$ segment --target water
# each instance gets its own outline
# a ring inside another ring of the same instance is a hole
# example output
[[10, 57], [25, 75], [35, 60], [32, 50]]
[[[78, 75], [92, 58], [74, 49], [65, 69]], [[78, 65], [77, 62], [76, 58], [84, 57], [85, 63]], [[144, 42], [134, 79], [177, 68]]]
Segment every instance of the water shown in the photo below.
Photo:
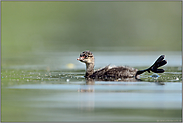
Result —
[[[180, 52], [163, 52], [166, 56], [168, 63], [164, 68], [166, 73], [157, 74], [149, 73], [144, 73], [141, 77], [142, 81], [125, 82], [123, 81], [86, 81], [83, 76], [85, 72], [85, 66], [76, 60], [80, 53], [75, 52], [63, 53], [55, 52], [53, 53], [41, 53], [33, 56], [27, 55], [18, 58], [22, 63], [18, 62], [17, 58], [13, 58], [14, 64], [12, 64], [10, 60], [6, 65], [2, 67], [1, 78], [2, 92], [2, 121], [48, 121], [142, 121], [170, 121], [174, 122], [178, 121], [182, 121], [182, 79], [181, 56]], [[151, 65], [161, 53], [156, 52], [142, 53], [144, 52], [133, 53], [111, 52], [113, 53], [94, 52], [96, 65], [95, 67], [99, 68], [109, 64], [114, 65], [128, 65], [139, 69], [143, 69]], [[4, 61], [8, 61], [7, 59], [3, 59]], [[27, 59], [35, 59], [30, 61]]]

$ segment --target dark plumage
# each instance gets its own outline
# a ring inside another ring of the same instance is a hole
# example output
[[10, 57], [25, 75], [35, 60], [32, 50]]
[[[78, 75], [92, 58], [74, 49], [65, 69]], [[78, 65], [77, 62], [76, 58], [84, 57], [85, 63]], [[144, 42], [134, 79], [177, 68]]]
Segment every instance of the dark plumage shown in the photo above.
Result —
[[158, 67], [160, 67], [166, 64], [168, 62], [165, 60], [163, 60], [165, 56], [163, 55], [160, 56], [152, 66], [147, 69], [143, 70], [137, 70], [137, 69], [124, 66], [113, 67], [107, 66], [105, 67], [94, 71], [94, 57], [91, 51], [85, 51], [81, 53], [79, 58], [76, 60], [78, 60], [85, 63], [86, 65], [86, 71], [85, 78], [99, 79], [102, 80], [108, 81], [108, 80], [112, 81], [117, 80], [126, 80], [133, 79], [138, 79], [140, 74], [147, 71], [149, 72], [151, 71], [157, 73], [162, 73], [165, 71], [162, 69], [158, 69]]

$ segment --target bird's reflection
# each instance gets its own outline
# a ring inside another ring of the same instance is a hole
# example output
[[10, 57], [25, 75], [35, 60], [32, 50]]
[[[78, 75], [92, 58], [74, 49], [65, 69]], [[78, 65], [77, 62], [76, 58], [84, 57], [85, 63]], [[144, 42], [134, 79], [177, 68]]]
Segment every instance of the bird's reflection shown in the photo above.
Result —
[[[80, 85], [80, 89], [77, 91], [82, 93], [79, 93], [80, 97], [78, 108], [82, 110], [85, 110], [90, 111], [94, 110], [95, 106], [96, 99], [95, 94], [96, 93], [95, 90], [95, 81], [99, 81], [99, 80], [88, 78], [90, 79], [86, 79], [85, 78], [86, 82], [84, 85]], [[124, 79], [119, 82], [128, 82], [130, 83], [120, 84], [121, 85], [134, 85], [129, 82], [135, 82], [139, 81], [135, 79], [131, 79], [127, 78], [129, 79]], [[153, 81], [158, 85], [164, 85], [164, 83], [163, 82]], [[107, 84], [110, 85], [114, 85], [111, 83]], [[115, 84], [116, 86], [116, 83]]]
[[79, 97], [80, 97], [78, 108], [81, 110], [93, 111], [95, 107], [95, 97], [94, 88], [95, 80], [93, 79], [86, 79], [86, 83], [84, 85], [80, 85], [80, 89], [77, 91], [82, 93], [79, 93]]
[[94, 89], [93, 85], [95, 84], [95, 80], [90, 78], [88, 79], [86, 79], [86, 84], [85, 85], [81, 85], [79, 90], [77, 91], [80, 92], [94, 92]]
[[[87, 78], [85, 79], [86, 83], [84, 85], [80, 85], [80, 90], [79, 88], [78, 92], [95, 92], [94, 85], [95, 85], [95, 81], [101, 81], [110, 82], [108, 81], [112, 82], [110, 81], [119, 82], [133, 82], [142, 81], [140, 79], [138, 80], [134, 78], [125, 78], [117, 79], [117, 80], [112, 78], [104, 79], [97, 79]], [[114, 85], [110, 83], [110, 84], [107, 85]]]
[[[83, 85], [81, 85], [79, 90], [77, 91], [80, 92], [95, 92], [94, 85], [95, 85], [95, 81], [101, 81], [110, 82], [108, 81], [112, 82], [110, 81], [118, 82], [142, 82], [144, 81], [140, 79], [130, 78], [122, 78], [117, 80], [111, 79], [104, 79], [106, 80], [102, 79], [97, 79], [87, 78], [84, 80], [87, 82]], [[158, 85], [165, 85], [164, 82], [162, 82], [157, 79], [154, 79], [153, 77], [154, 83], [156, 83]], [[108, 84], [109, 85], [112, 83]], [[128, 84], [131, 85], [130, 83]], [[127, 85], [126, 83], [125, 85]]]

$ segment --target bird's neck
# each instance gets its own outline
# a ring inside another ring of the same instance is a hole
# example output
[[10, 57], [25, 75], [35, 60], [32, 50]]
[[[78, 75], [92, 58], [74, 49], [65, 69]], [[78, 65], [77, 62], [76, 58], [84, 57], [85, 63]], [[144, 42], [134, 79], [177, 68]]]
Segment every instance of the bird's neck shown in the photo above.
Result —
[[86, 72], [85, 77], [88, 77], [94, 73], [94, 63], [90, 63], [88, 64], [87, 62], [86, 67]]

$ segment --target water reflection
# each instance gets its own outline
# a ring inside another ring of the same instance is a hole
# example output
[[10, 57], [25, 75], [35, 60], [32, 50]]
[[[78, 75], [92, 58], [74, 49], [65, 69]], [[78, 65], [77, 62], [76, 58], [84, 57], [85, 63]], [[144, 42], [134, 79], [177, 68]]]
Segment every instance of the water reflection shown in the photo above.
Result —
[[[95, 90], [93, 84], [94, 86], [95, 82], [94, 79], [86, 79], [86, 81], [85, 85], [80, 85], [80, 90], [79, 88], [78, 92], [81, 92], [80, 96], [85, 99], [81, 99], [79, 102], [79, 109], [86, 110], [94, 110], [95, 104], [95, 93], [93, 93]], [[83, 93], [88, 93], [86, 94], [81, 94]]]
[[[101, 94], [98, 92], [106, 92], [106, 93], [110, 92], [114, 93], [114, 96], [116, 96], [115, 92], [116, 93], [127, 93], [124, 95], [128, 95], [128, 92], [130, 95], [134, 95], [133, 91], [140, 94], [143, 93], [146, 95], [143, 95], [147, 98], [150, 95], [155, 96], [153, 95], [157, 93], [157, 91], [161, 93], [162, 95], [161, 90], [163, 93], [167, 93], [165, 88], [165, 90], [157, 89], [159, 87], [155, 87], [155, 85], [165, 85], [165, 83], [163, 82], [158, 82], [157, 78], [156, 81], [152, 83], [148, 86], [149, 84], [145, 82], [146, 83], [142, 82], [136, 80], [132, 82], [130, 81], [118, 81], [114, 82], [110, 81], [96, 81], [95, 79], [87, 78], [85, 84], [81, 84], [79, 90], [78, 88], [79, 95], [78, 108], [81, 110], [86, 110], [90, 111], [95, 109], [97, 105], [94, 104], [98, 101], [96, 100], [99, 97], [94, 95], [96, 94]], [[137, 102], [140, 101], [140, 100], [135, 97], [134, 98]], [[132, 98], [124, 96], [127, 98], [121, 103], [127, 102], [125, 100], [128, 98]], [[156, 102], [158, 107], [159, 107], [158, 105], [162, 103], [160, 102]], [[130, 105], [131, 107], [132, 105], [135, 106], [133, 104], [129, 103]], [[128, 104], [124, 104], [128, 107], [129, 106]], [[156, 84], [152, 86], [153, 83], [155, 83]], [[95, 89], [97, 89], [97, 92], [95, 92]], [[139, 83], [141, 87], [139, 88]], [[149, 93], [147, 95], [144, 93]], [[103, 96], [105, 97], [105, 93]], [[138, 96], [135, 94], [138, 98], [139, 94]], [[109, 105], [107, 104], [108, 106], [106, 107], [109, 107]], [[136, 106], [139, 107], [140, 105]], [[158, 95], [157, 98], [159, 98]], [[120, 102], [118, 101], [117, 101], [118, 103]], [[118, 107], [120, 105], [119, 103]], [[157, 77], [156, 75], [155, 77]], [[139, 93], [140, 91], [141, 93]], [[119, 98], [121, 98], [120, 96]], [[144, 101], [143, 103], [145, 103]], [[143, 87], [144, 86], [146, 87]], [[117, 88], [118, 87], [120, 88]], [[152, 89], [153, 88], [155, 89]]]
[[80, 87], [82, 87], [77, 91], [80, 92], [94, 92], [94, 87], [93, 86], [95, 83], [94, 79], [86, 79], [86, 81], [85, 85], [81, 85]]
[[[86, 82], [81, 84], [79, 90], [78, 88], [78, 92], [84, 93], [87, 92], [85, 93], [91, 92], [89, 93], [94, 92], [95, 92], [95, 90], [96, 86], [101, 85], [110, 85], [108, 86], [113, 85], [120, 85], [118, 86], [123, 85], [129, 85], [127, 86], [134, 85], [136, 82], [136, 84], [143, 83], [147, 83], [145, 82], [144, 82], [141, 80], [140, 79], [138, 80], [134, 78], [127, 79], [119, 81], [111, 81], [107, 80], [109, 81], [104, 81], [100, 79], [101, 80], [97, 79], [87, 78], [85, 80]], [[153, 78], [154, 82], [152, 83], [155, 83], [157, 85], [165, 85], [165, 83], [160, 81], [156, 78]]]
[[[62, 120], [70, 121], [71, 119], [67, 117], [59, 117], [62, 116], [68, 116], [73, 118], [77, 121], [82, 121], [80, 120], [88, 121], [88, 118], [92, 120], [94, 117], [97, 121], [108, 120], [97, 115], [105, 115], [109, 121], [114, 121], [114, 117], [122, 121], [127, 120], [131, 121], [135, 116], [141, 119], [147, 118], [149, 120], [154, 118], [156, 120], [164, 117], [169, 118], [180, 118], [181, 110], [181, 90], [182, 83], [176, 82], [165, 82], [165, 85], [163, 86], [156, 84], [159, 82], [146, 82], [138, 81], [130, 82], [108, 81], [97, 81], [90, 79], [83, 82], [80, 81], [76, 82], [68, 82], [56, 84], [51, 84], [51, 82], [42, 84], [25, 84], [10, 86], [6, 88], [3, 88], [3, 98], [2, 96], [3, 104], [3, 119], [7, 121], [9, 114], [13, 115], [17, 114], [15, 108], [17, 108], [19, 112], [20, 116], [16, 119], [12, 117], [13, 120], [17, 120], [23, 119], [26, 121], [33, 121], [30, 119], [38, 119], [42, 121], [46, 119], [52, 121], [64, 121]], [[22, 118], [21, 115], [25, 115], [27, 119]], [[87, 115], [86, 119], [82, 118]], [[6, 107], [12, 107], [10, 109]], [[158, 111], [160, 113], [157, 115]]]

